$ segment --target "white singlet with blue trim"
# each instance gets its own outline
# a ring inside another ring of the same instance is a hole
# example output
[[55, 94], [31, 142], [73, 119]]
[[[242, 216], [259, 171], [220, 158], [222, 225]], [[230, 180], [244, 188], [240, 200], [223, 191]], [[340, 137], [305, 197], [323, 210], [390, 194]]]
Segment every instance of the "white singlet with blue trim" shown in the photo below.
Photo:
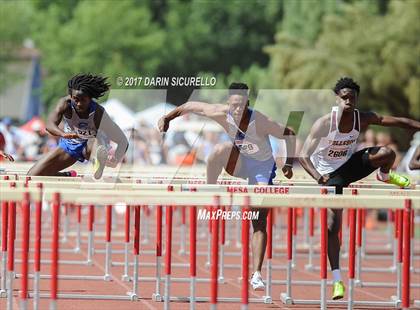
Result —
[[339, 123], [337, 119], [338, 117], [338, 107], [336, 106], [332, 108], [329, 134], [325, 137], [321, 138], [320, 142], [315, 152], [311, 155], [310, 159], [316, 170], [322, 175], [330, 173], [336, 170], [346, 162], [353, 154], [356, 150], [357, 140], [360, 133], [360, 115], [358, 110], [354, 111], [354, 117], [353, 127], [351, 131], [347, 133], [341, 133], [338, 128]]
[[92, 101], [90, 107], [89, 115], [87, 119], [80, 118], [75, 109], [72, 103], [70, 103], [71, 110], [72, 114], [71, 118], [63, 117], [64, 125], [64, 132], [67, 133], [73, 132], [78, 134], [79, 138], [73, 139], [66, 139], [67, 143], [76, 144], [87, 142], [86, 141], [91, 138], [95, 138], [97, 134], [97, 129], [95, 125], [94, 118], [95, 113], [97, 106], [96, 102]]
[[256, 128], [256, 125], [254, 111], [248, 107], [248, 113], [250, 113], [250, 118], [248, 126], [246, 132], [243, 132], [238, 126], [230, 113], [227, 114], [227, 122], [229, 126], [227, 133], [232, 140], [234, 144], [239, 150], [240, 153], [250, 158], [260, 161], [264, 161], [269, 160], [273, 158], [271, 145], [268, 136], [266, 137], [258, 135]]

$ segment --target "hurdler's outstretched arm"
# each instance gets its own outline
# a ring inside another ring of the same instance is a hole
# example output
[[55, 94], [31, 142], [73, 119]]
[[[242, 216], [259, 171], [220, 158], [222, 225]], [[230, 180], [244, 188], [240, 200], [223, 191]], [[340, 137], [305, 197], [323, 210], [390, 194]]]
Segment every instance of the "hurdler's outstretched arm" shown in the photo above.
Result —
[[170, 121], [180, 116], [191, 113], [210, 118], [218, 122], [219, 123], [223, 122], [224, 117], [227, 111], [227, 106], [219, 104], [209, 104], [204, 102], [194, 101], [189, 101], [176, 108], [172, 111], [161, 118], [158, 123], [158, 127], [159, 131], [164, 132], [168, 131]]

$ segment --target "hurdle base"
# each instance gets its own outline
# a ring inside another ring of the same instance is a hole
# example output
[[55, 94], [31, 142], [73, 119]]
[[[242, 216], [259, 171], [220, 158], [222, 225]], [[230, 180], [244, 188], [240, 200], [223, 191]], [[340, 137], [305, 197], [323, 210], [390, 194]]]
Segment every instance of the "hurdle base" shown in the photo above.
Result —
[[0, 290], [0, 298], [2, 298], [7, 297], [7, 291], [5, 290]]
[[78, 248], [74, 248], [73, 251], [75, 253], [80, 253], [80, 249], [81, 251], [80, 247], [76, 247]]
[[105, 274], [103, 277], [104, 281], [111, 281], [112, 279], [111, 275], [109, 274]]
[[152, 296], [152, 300], [156, 302], [162, 302], [163, 300], [163, 299], [162, 295], [155, 293], [153, 293]]
[[289, 295], [288, 297], [287, 293], [281, 293], [280, 298], [280, 299], [284, 304], [288, 304], [289, 305], [293, 304], [293, 300]]
[[225, 282], [225, 278], [222, 276], [221, 275], [218, 279], [218, 283], [220, 284], [224, 284]]
[[306, 264], [304, 268], [305, 268], [305, 270], [309, 271], [313, 271], [314, 269], [314, 265], [312, 264]]
[[391, 298], [391, 300], [395, 302], [395, 306], [396, 308], [400, 308], [402, 303], [402, 300], [397, 297], [398, 296], [392, 295]]
[[129, 297], [131, 301], [138, 301], [139, 297], [138, 295], [132, 292], [127, 292], [127, 294]]
[[263, 296], [263, 300], [265, 304], [272, 304], [273, 300], [272, 302], [272, 297], [270, 296]]
[[122, 281], [126, 282], [130, 282], [131, 281], [131, 277], [128, 275], [123, 275], [121, 279], [122, 279]]

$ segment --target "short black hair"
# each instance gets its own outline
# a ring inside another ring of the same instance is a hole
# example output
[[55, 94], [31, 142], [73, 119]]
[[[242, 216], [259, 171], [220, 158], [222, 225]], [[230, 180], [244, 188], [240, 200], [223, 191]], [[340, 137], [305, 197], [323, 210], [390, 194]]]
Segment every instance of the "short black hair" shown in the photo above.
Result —
[[78, 74], [71, 78], [68, 82], [68, 92], [70, 96], [73, 90], [77, 90], [81, 91], [88, 96], [92, 98], [99, 98], [103, 96], [109, 89], [111, 85], [106, 82], [107, 77], [103, 77], [98, 75], [86, 74]]
[[247, 84], [239, 82], [234, 82], [230, 84], [229, 89], [229, 96], [233, 95], [237, 95], [248, 96], [248, 92], [249, 88]]
[[335, 93], [336, 95], [341, 89], [348, 88], [354, 90], [358, 95], [360, 92], [360, 87], [352, 78], [346, 77], [341, 77], [337, 82], [333, 90]]

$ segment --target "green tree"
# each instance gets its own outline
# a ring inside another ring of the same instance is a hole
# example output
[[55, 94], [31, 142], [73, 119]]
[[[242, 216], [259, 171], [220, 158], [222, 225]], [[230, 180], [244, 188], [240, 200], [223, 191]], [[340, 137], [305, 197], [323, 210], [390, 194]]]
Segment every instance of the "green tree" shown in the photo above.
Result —
[[391, 3], [389, 14], [383, 16], [371, 13], [361, 5], [346, 6], [342, 15], [330, 15], [324, 20], [322, 33], [314, 44], [302, 39], [298, 39], [287, 34], [281, 33], [276, 37], [277, 43], [266, 49], [271, 56], [270, 70], [276, 86], [283, 88], [330, 88], [340, 76], [347, 75], [352, 76], [359, 81], [362, 87], [362, 100], [364, 108], [378, 108], [383, 111], [387, 111], [397, 115], [419, 117], [419, 95], [415, 88], [419, 81], [419, 73], [418, 58], [420, 46], [417, 35], [420, 30], [419, 18], [420, 6], [420, 1], [412, 1], [402, 2], [396, 1]]
[[1, 90], [8, 85], [17, 79], [21, 78], [18, 73], [11, 71], [7, 64], [9, 64], [17, 59], [18, 53], [23, 44], [24, 39], [28, 38], [30, 30], [29, 23], [32, 15], [32, 11], [30, 7], [28, 7], [24, 1], [8, 1], [2, 0], [0, 3], [0, 90]]
[[396, 115], [420, 119], [419, 83], [420, 77], [419, 57], [420, 43], [417, 36], [420, 31], [420, 1], [391, 1], [386, 15], [366, 9], [366, 4], [362, 2], [343, 6], [341, 15], [329, 15], [324, 19], [321, 32], [317, 40], [313, 43], [307, 40], [294, 37], [285, 33], [279, 33], [276, 38], [276, 44], [266, 49], [271, 56], [270, 71], [275, 87], [284, 88], [311, 88], [320, 89], [331, 88], [340, 76], [351, 76], [359, 82], [362, 88], [360, 104], [362, 109], [371, 109]]
[[61, 20], [62, 11], [60, 5], [50, 4], [46, 10], [39, 11], [33, 33], [36, 41], [42, 52], [42, 63], [47, 72], [43, 93], [49, 105], [65, 93], [67, 80], [73, 75], [79, 72], [91, 72], [100, 73], [110, 76], [110, 82], [115, 88], [115, 80], [117, 76], [153, 75], [157, 73], [160, 62], [160, 51], [162, 50], [164, 34], [151, 20], [150, 12], [147, 7], [137, 5], [132, 1], [80, 1], [74, 9], [72, 18], [65, 22]]

